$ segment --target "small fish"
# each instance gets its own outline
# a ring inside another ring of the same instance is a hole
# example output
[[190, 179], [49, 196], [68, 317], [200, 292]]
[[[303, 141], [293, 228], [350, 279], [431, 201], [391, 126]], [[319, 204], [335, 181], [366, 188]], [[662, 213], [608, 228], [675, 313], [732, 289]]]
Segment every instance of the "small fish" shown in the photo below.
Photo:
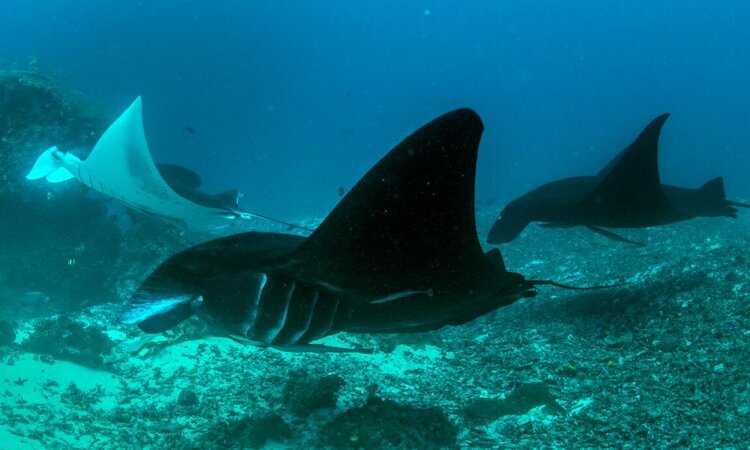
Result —
[[25, 305], [31, 306], [44, 305], [48, 303], [50, 299], [48, 295], [43, 292], [37, 291], [30, 291], [22, 294], [20, 301]]
[[338, 197], [343, 197], [346, 191], [344, 187], [343, 186], [339, 186], [337, 190], [337, 193]]
[[191, 133], [189, 134], [193, 134], [195, 133], [195, 129], [191, 126], [188, 126], [184, 128], [186, 132]]

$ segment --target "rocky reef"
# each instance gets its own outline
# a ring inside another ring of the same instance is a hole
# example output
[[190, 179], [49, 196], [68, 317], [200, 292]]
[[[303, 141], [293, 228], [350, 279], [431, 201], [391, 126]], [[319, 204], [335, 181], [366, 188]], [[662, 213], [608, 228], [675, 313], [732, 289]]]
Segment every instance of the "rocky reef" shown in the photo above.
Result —
[[14, 342], [16, 337], [15, 325], [12, 321], [0, 319], [0, 346], [4, 346], [9, 345]]
[[82, 149], [90, 149], [102, 133], [115, 117], [114, 112], [103, 104], [84, 94], [64, 87], [53, 80], [37, 73], [25, 71], [0, 71], [0, 166], [3, 176], [12, 181], [21, 178], [24, 173], [22, 169], [28, 166], [30, 158], [32, 163], [42, 149], [55, 145], [67, 150]]
[[[78, 182], [52, 184], [43, 180], [31, 181], [25, 179], [26, 174], [42, 151], [53, 145], [85, 157], [115, 116], [111, 109], [84, 94], [67, 88], [40, 74], [24, 71], [0, 71], [0, 210], [5, 212], [0, 223], [0, 266], [0, 317], [40, 316], [122, 299], [128, 295], [153, 265], [184, 244], [184, 240], [175, 228], [164, 222], [125, 210], [123, 206], [90, 190]], [[119, 211], [127, 217], [126, 224], [118, 221], [112, 211]], [[29, 299], [44, 298], [43, 302], [30, 304]]]
[[96, 302], [112, 296], [113, 290], [107, 285], [109, 277], [108, 269], [118, 257], [121, 232], [109, 215], [102, 199], [87, 196], [85, 188], [78, 183], [64, 183], [57, 185], [40, 182], [33, 183], [25, 179], [25, 175], [41, 152], [53, 144], [67, 150], [90, 149], [113, 118], [112, 112], [98, 102], [78, 92], [68, 89], [41, 75], [23, 71], [0, 71], [0, 210], [6, 212], [0, 222], [0, 235], [6, 237], [0, 241], [0, 266], [5, 268], [0, 276], [0, 300], [6, 309], [5, 314], [15, 314], [13, 308], [27, 292], [40, 292], [53, 297], [54, 304], [62, 308]]

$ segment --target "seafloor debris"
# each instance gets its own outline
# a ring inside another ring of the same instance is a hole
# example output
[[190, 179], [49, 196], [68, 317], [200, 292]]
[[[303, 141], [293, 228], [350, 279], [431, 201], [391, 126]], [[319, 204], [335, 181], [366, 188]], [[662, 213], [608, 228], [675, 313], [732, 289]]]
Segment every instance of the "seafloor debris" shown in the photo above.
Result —
[[482, 398], [473, 400], [465, 407], [464, 412], [468, 419], [479, 422], [491, 422], [502, 416], [524, 414], [538, 406], [544, 406], [545, 412], [556, 415], [564, 415], [565, 411], [560, 405], [544, 383], [536, 382], [522, 384], [513, 390], [509, 395], [502, 399], [492, 398]]
[[74, 406], [79, 409], [86, 410], [90, 409], [91, 407], [99, 402], [102, 395], [102, 389], [100, 385], [95, 388], [87, 391], [83, 390], [73, 383], [68, 385], [65, 391], [60, 394], [60, 398], [63, 403]]
[[177, 401], [178, 405], [185, 407], [191, 407], [197, 405], [199, 402], [199, 398], [197, 394], [192, 390], [188, 389], [184, 389], [178, 394]]
[[343, 379], [337, 375], [329, 375], [316, 379], [308, 375], [304, 369], [290, 371], [290, 379], [287, 383], [284, 390], [284, 404], [297, 416], [305, 417], [317, 410], [336, 406], [337, 393], [345, 383]]
[[411, 448], [415, 449], [430, 448], [457, 448], [458, 429], [439, 407], [419, 408], [401, 404], [391, 400], [384, 400], [372, 395], [363, 406], [350, 409], [340, 414], [321, 429], [322, 434], [333, 448], [366, 448]]
[[69, 89], [42, 75], [26, 71], [0, 71], [0, 146], [0, 173], [10, 185], [3, 188], [14, 190], [19, 188], [18, 184], [26, 181], [23, 176], [38, 155], [39, 151], [54, 144], [66, 149], [86, 149], [91, 147], [114, 118], [114, 114], [101, 103], [79, 92]]
[[112, 113], [98, 102], [82, 94], [59, 85], [52, 80], [36, 73], [20, 71], [0, 71], [0, 210], [8, 212], [0, 222], [0, 235], [5, 237], [0, 245], [0, 265], [3, 269], [0, 294], [8, 299], [2, 308], [13, 315], [14, 300], [27, 291], [54, 292], [54, 302], [48, 306], [56, 312], [75, 303], [80, 304], [103, 299], [111, 293], [108, 287], [110, 274], [107, 269], [112, 266], [119, 250], [118, 241], [119, 230], [100, 200], [87, 197], [83, 188], [63, 183], [59, 185], [33, 186], [24, 177], [40, 152], [54, 143], [66, 149], [87, 149], [93, 145], [112, 119]]
[[16, 337], [15, 326], [13, 322], [6, 320], [0, 319], [0, 346], [8, 345], [14, 342]]
[[96, 369], [102, 369], [106, 368], [103, 356], [109, 354], [114, 346], [110, 338], [100, 330], [92, 326], [86, 326], [67, 317], [61, 315], [56, 318], [39, 321], [27, 339], [22, 342], [21, 347], [29, 352], [45, 355], [50, 355], [56, 358], [70, 361], [88, 367]]
[[[105, 360], [114, 373], [102, 378], [103, 394], [96, 403], [96, 385], [76, 383], [83, 396], [68, 388], [71, 382], [60, 378], [61, 364], [49, 365], [20, 354], [21, 346], [0, 347], [2, 371], [24, 370], [1, 381], [0, 412], [0, 429], [47, 448], [118, 448], [124, 441], [134, 448], [216, 449], [276, 446], [276, 440], [291, 448], [608, 448], [616, 441], [637, 448], [741, 448], [750, 438], [750, 390], [747, 386], [750, 360], [750, 290], [747, 251], [750, 239], [747, 219], [722, 223], [711, 221], [650, 230], [649, 247], [635, 251], [576, 230], [550, 236], [533, 227], [504, 251], [509, 264], [523, 272], [573, 282], [605, 284], [625, 272], [632, 278], [626, 287], [589, 293], [549, 291], [462, 326], [446, 328], [427, 335], [377, 337], [363, 334], [364, 341], [394, 342], [395, 350], [369, 355], [290, 353], [239, 345], [227, 339], [212, 337], [189, 323], [173, 337], [158, 336], [134, 356], [126, 352], [140, 349], [117, 346]], [[554, 399], [543, 397], [530, 412], [497, 417], [496, 409], [473, 421], [463, 411], [473, 398], [513, 398], [516, 387], [541, 382], [548, 386]], [[335, 394], [335, 405], [299, 417], [284, 400], [292, 378], [312, 384], [332, 373], [346, 381]], [[143, 334], [118, 322], [119, 305], [112, 303], [69, 315], [71, 320], [103, 329], [119, 345]], [[178, 406], [178, 395], [184, 388], [197, 393], [200, 403], [189, 407]], [[33, 322], [16, 318], [19, 342], [34, 329]], [[91, 377], [91, 369], [69, 364], [65, 371], [80, 371], [74, 376]], [[544, 413], [553, 400], [568, 414]], [[495, 213], [480, 217], [479, 227], [489, 228]], [[377, 400], [367, 385], [378, 384]], [[545, 246], [537, 245], [544, 237], [550, 240]]]
[[261, 448], [269, 441], [282, 442], [292, 437], [291, 428], [280, 415], [272, 413], [263, 413], [256, 416], [248, 417], [226, 423], [220, 423], [215, 426], [199, 439], [199, 445], [194, 448], [209, 449], [230, 449]]

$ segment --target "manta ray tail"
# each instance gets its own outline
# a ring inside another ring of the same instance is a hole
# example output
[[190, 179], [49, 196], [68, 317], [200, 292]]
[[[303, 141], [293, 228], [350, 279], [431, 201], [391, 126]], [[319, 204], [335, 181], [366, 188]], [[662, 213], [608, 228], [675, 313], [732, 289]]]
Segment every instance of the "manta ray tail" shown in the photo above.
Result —
[[42, 153], [37, 159], [34, 165], [30, 171], [26, 176], [27, 179], [32, 180], [43, 178], [52, 183], [56, 183], [65, 181], [74, 177], [62, 164], [62, 154], [57, 147], [53, 146]]

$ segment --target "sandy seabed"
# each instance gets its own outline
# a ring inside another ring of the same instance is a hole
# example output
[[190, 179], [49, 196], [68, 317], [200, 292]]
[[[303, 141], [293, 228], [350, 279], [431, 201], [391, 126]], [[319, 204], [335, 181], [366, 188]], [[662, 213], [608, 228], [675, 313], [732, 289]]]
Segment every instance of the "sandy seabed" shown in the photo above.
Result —
[[[376, 348], [375, 354], [299, 354], [244, 346], [224, 338], [200, 335], [192, 322], [170, 335], [146, 338], [136, 329], [117, 323], [118, 305], [104, 305], [67, 314], [72, 320], [103, 330], [115, 345], [99, 370], [25, 350], [22, 343], [34, 332], [39, 320], [20, 321], [15, 344], [0, 348], [0, 449], [87, 448], [433, 448], [744, 448], [750, 438], [750, 216], [742, 210], [739, 219], [701, 219], [656, 229], [622, 231], [630, 238], [647, 243], [645, 249], [609, 241], [584, 229], [546, 230], [532, 225], [517, 241], [502, 247], [508, 270], [578, 286], [626, 282], [620, 287], [584, 293], [543, 286], [536, 298], [525, 299], [466, 325], [423, 334], [399, 336], [339, 335], [327, 338], [326, 344]], [[479, 214], [480, 234], [488, 230], [495, 212]]]

